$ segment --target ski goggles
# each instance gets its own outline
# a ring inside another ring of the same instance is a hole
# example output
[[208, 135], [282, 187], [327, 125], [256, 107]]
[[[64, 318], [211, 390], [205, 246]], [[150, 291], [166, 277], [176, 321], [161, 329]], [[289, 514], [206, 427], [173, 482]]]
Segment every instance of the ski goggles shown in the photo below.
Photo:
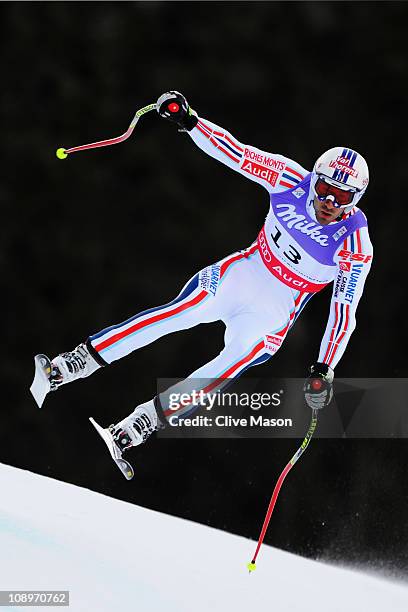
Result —
[[352, 190], [344, 190], [340, 188], [325, 181], [323, 178], [319, 177], [316, 182], [314, 188], [316, 194], [319, 200], [323, 201], [330, 196], [334, 197], [333, 206], [337, 208], [342, 208], [351, 205], [356, 191]]

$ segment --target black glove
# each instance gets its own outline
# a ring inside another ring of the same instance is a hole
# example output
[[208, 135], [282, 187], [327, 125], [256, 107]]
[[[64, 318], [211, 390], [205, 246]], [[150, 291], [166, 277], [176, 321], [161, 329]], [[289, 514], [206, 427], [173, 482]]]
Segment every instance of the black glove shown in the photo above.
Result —
[[198, 120], [197, 114], [189, 106], [185, 97], [177, 91], [171, 91], [161, 95], [157, 101], [157, 111], [161, 117], [174, 122], [183, 130], [188, 131], [192, 130], [197, 125]]
[[334, 371], [326, 364], [317, 362], [310, 367], [310, 376], [305, 381], [304, 386], [305, 400], [309, 407], [313, 409], [320, 409], [330, 404], [333, 396], [333, 390], [332, 385], [334, 377]]

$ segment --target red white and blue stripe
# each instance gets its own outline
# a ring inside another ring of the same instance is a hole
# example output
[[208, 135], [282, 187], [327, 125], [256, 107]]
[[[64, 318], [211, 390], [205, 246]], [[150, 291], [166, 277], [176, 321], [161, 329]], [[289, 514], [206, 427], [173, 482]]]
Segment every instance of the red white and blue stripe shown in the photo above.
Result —
[[[143, 311], [119, 324], [111, 326], [90, 337], [91, 344], [97, 352], [103, 356], [109, 351], [138, 334], [162, 323], [183, 315], [203, 305], [206, 300], [212, 296], [205, 290], [199, 288], [199, 274], [196, 274], [189, 282], [175, 299], [167, 304]], [[230, 268], [237, 262], [243, 259], [247, 259], [259, 249], [256, 243], [244, 251], [229, 256], [220, 262], [220, 281], [224, 278]]]
[[330, 366], [333, 362], [340, 344], [343, 340], [349, 328], [350, 318], [350, 305], [337, 302], [335, 302], [335, 318], [326, 352], [323, 359], [323, 362]]
[[215, 147], [234, 162], [239, 163], [242, 158], [244, 150], [240, 145], [230, 134], [211, 129], [202, 119], [199, 119], [196, 127]]
[[285, 187], [289, 188], [293, 188], [304, 179], [303, 175], [292, 168], [287, 164], [280, 177], [279, 184]]
[[198, 291], [199, 277], [197, 273], [189, 282], [179, 295], [172, 301], [164, 305], [143, 311], [123, 322], [119, 324], [111, 326], [90, 337], [91, 342], [96, 351], [102, 355], [124, 341], [128, 340], [133, 336], [143, 331], [148, 327], [152, 327], [172, 318], [177, 317], [203, 304], [203, 302], [209, 298], [208, 292], [204, 290]]
[[303, 310], [306, 305], [315, 294], [316, 293], [303, 292], [299, 292], [299, 295], [295, 299], [295, 310], [293, 314], [293, 317], [291, 321], [291, 328]]
[[[352, 168], [357, 158], [357, 152], [350, 149], [344, 148], [342, 152], [342, 157], [349, 160], [348, 167]], [[333, 175], [333, 179], [343, 183], [347, 183], [350, 174], [344, 170], [336, 169]]]
[[[343, 243], [343, 248], [353, 253], [357, 253], [361, 254], [363, 253], [362, 246], [361, 229], [358, 229], [352, 233]], [[357, 212], [355, 208], [353, 208], [347, 216], [353, 216]]]

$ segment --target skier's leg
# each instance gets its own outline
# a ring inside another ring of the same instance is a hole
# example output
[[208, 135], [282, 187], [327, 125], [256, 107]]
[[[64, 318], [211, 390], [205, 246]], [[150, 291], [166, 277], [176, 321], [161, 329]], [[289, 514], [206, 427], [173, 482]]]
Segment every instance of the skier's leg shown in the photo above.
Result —
[[[153, 399], [139, 406], [127, 417], [112, 428], [113, 439], [121, 450], [137, 445], [145, 441], [154, 430], [163, 427], [171, 417], [184, 418], [192, 414], [199, 406], [193, 402], [193, 392], [205, 394], [214, 393], [239, 376], [248, 368], [264, 362], [277, 352], [287, 334], [290, 324], [290, 319], [278, 315], [274, 321], [263, 317], [257, 313], [252, 312], [238, 314], [228, 321], [225, 336], [225, 346], [218, 356], [194, 372], [189, 377], [173, 386]], [[191, 397], [191, 401], [183, 398]], [[183, 401], [178, 401], [181, 396]]]
[[51, 389], [79, 378], [87, 377], [101, 367], [109, 364], [150, 343], [167, 334], [192, 327], [200, 323], [210, 322], [219, 319], [228, 307], [225, 293], [216, 297], [204, 288], [200, 278], [204, 271], [200, 271], [188, 282], [177, 297], [169, 303], [141, 312], [121, 323], [109, 327], [89, 337], [86, 342], [79, 345], [72, 351], [60, 354], [52, 360]]
[[232, 254], [221, 261], [202, 270], [191, 279], [172, 302], [140, 313], [121, 323], [107, 328], [89, 337], [87, 341], [69, 352], [63, 353], [52, 360], [50, 379], [51, 389], [56, 389], [61, 385], [79, 378], [87, 377], [102, 366], [109, 364], [169, 333], [190, 328], [198, 324], [224, 319], [240, 308], [245, 300], [245, 291], [237, 293], [236, 288], [239, 284], [239, 279], [250, 274], [245, 265], [249, 258], [256, 253], [257, 248], [255, 244], [247, 250]]
[[175, 299], [163, 305], [143, 311], [120, 323], [109, 327], [89, 337], [87, 344], [91, 351], [108, 364], [124, 357], [134, 351], [155, 341], [165, 335], [190, 328], [200, 323], [215, 321], [221, 317], [226, 306], [224, 296], [218, 295], [214, 296], [204, 288], [201, 280], [202, 271], [189, 280]]
[[[159, 395], [156, 402], [162, 409], [164, 417], [168, 420], [172, 415], [182, 419], [192, 414], [198, 407], [191, 402], [183, 402], [183, 405], [176, 406], [175, 398], [193, 391], [211, 394], [231, 383], [231, 379], [237, 378], [249, 368], [263, 363], [272, 357], [280, 347], [289, 329], [289, 321], [279, 317], [272, 321], [263, 319], [255, 313], [243, 313], [228, 321], [225, 333], [225, 347], [215, 358], [192, 373], [185, 380], [178, 383]], [[172, 407], [170, 407], [170, 398], [173, 398]]]
[[257, 244], [248, 249], [230, 255], [216, 264], [206, 267], [189, 280], [175, 299], [167, 304], [141, 312], [123, 322], [105, 329], [89, 337], [87, 344], [93, 355], [109, 364], [148, 344], [170, 333], [190, 328], [201, 323], [206, 323], [229, 318], [246, 303], [245, 284], [249, 284], [246, 279], [251, 273], [248, 267], [248, 261], [257, 251]]

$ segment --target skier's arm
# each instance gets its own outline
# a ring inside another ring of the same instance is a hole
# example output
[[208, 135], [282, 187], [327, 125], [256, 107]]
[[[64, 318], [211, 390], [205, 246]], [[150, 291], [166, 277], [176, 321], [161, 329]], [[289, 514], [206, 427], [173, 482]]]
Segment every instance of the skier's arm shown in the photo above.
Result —
[[334, 369], [342, 356], [345, 350], [351, 335], [356, 326], [356, 308], [363, 293], [365, 281], [371, 266], [373, 250], [367, 228], [365, 227], [354, 232], [352, 236], [345, 240], [335, 256], [338, 266], [338, 273], [333, 285], [333, 291], [328, 322], [324, 336], [321, 344], [318, 362], [326, 364]]
[[177, 92], [168, 92], [160, 97], [157, 103], [158, 111], [162, 117], [174, 122], [187, 132], [198, 147], [211, 156], [247, 178], [265, 187], [269, 193], [282, 191], [297, 185], [308, 173], [305, 169], [294, 161], [279, 154], [271, 154], [249, 145], [245, 145], [221, 127], [205, 119], [200, 118], [189, 106], [183, 95]]
[[253, 146], [242, 143], [227, 131], [209, 120], [198, 117], [197, 125], [188, 133], [197, 146], [209, 155], [251, 180], [265, 187], [269, 193], [281, 191], [295, 186], [309, 173], [295, 162], [279, 154], [265, 152]]

